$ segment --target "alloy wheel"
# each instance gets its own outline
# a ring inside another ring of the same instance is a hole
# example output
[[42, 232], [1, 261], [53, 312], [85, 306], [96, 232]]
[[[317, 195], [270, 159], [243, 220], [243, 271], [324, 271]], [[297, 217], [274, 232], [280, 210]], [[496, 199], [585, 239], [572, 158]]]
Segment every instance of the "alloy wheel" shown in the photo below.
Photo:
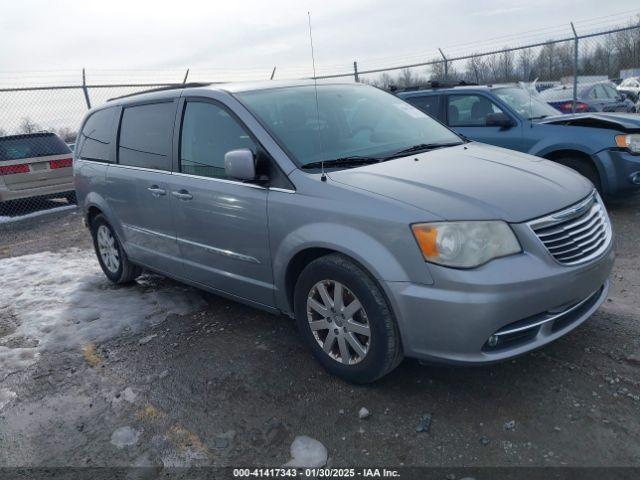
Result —
[[113, 273], [117, 272], [120, 266], [120, 257], [115, 238], [108, 227], [104, 225], [100, 225], [97, 231], [97, 243], [99, 252], [104, 264], [109, 271]]
[[367, 355], [371, 342], [371, 331], [367, 315], [360, 301], [345, 285], [333, 280], [324, 280], [315, 284], [310, 291], [307, 298], [307, 317], [311, 331], [318, 344], [326, 354], [338, 362], [347, 365], [353, 365], [362, 361]]

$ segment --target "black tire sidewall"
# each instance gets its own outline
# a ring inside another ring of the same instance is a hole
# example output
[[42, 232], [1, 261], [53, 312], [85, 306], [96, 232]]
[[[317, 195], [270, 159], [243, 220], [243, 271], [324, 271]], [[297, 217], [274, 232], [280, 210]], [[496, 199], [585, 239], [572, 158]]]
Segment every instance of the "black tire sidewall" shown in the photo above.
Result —
[[[370, 382], [385, 374], [388, 363], [389, 349], [389, 336], [384, 315], [391, 315], [389, 307], [380, 289], [371, 278], [364, 278], [367, 274], [358, 268], [348, 269], [341, 265], [314, 261], [301, 273], [296, 284], [294, 296], [294, 308], [297, 325], [301, 334], [311, 349], [314, 356], [329, 372], [351, 382], [360, 383]], [[317, 342], [309, 326], [306, 310], [306, 304], [308, 293], [314, 285], [323, 280], [335, 280], [346, 286], [360, 301], [367, 315], [371, 331], [370, 344], [369, 350], [364, 360], [354, 365], [344, 365], [333, 359], [326, 354]], [[371, 292], [374, 288], [378, 292]]]
[[[119, 240], [112, 227], [102, 215], [97, 215], [93, 220], [91, 224], [91, 229], [94, 247], [99, 263], [104, 273], [108, 279], [115, 283], [120, 283], [123, 274], [124, 264], [126, 260], [122, 247]], [[117, 272], [111, 272], [104, 263], [98, 247], [97, 234], [99, 226], [104, 226], [108, 228], [115, 240], [115, 244], [118, 250], [119, 258], [119, 264]]]

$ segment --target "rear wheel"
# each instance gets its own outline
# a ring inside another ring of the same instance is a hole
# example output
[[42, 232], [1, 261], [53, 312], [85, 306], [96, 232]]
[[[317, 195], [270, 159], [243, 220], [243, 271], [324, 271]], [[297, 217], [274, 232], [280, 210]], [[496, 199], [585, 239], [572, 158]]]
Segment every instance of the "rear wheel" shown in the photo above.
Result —
[[129, 261], [127, 256], [112, 228], [103, 215], [99, 214], [92, 220], [91, 229], [94, 243], [94, 247], [101, 267], [106, 276], [114, 283], [119, 284], [131, 282], [141, 274], [142, 270], [139, 266], [135, 265]]
[[318, 360], [329, 372], [346, 380], [357, 383], [368, 383], [380, 378], [395, 368], [403, 358], [398, 329], [390, 308], [382, 292], [374, 280], [366, 271], [343, 255], [333, 254], [312, 261], [303, 271], [297, 281], [294, 294], [295, 314], [300, 332]]
[[595, 166], [589, 161], [584, 159], [573, 157], [564, 157], [555, 160], [555, 161], [576, 171], [591, 181], [600, 194], [602, 192], [600, 176]]

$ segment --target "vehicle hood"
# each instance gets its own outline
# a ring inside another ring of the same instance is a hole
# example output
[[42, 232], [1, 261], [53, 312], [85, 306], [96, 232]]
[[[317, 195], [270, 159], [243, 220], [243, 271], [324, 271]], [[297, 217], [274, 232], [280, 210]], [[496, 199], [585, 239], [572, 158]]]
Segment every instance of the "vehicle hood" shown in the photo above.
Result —
[[327, 175], [333, 181], [388, 197], [429, 212], [433, 217], [449, 220], [483, 220], [498, 219], [516, 223], [539, 217], [568, 206], [587, 196], [594, 189], [590, 182], [570, 169], [544, 159], [497, 147], [472, 142], [459, 146], [439, 149], [362, 167], [331, 172]]
[[577, 126], [610, 129], [626, 132], [640, 132], [640, 115], [629, 113], [603, 113], [596, 112], [592, 113], [578, 113], [552, 116], [539, 120], [538, 123]]

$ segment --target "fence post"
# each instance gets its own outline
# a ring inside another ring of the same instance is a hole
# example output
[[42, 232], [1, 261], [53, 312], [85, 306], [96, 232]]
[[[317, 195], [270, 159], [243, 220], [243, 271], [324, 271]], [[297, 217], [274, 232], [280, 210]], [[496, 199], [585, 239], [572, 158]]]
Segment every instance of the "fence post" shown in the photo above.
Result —
[[439, 47], [438, 49], [444, 61], [444, 80], [447, 80], [448, 78], [448, 60], [441, 49]]
[[359, 82], [359, 77], [358, 70], [357, 61], [355, 61], [353, 62], [354, 74], [354, 78], [355, 82]]
[[578, 63], [579, 49], [578, 51], [579, 39], [574, 25], [571, 21], [571, 27], [573, 31], [574, 37], [574, 54], [573, 77], [574, 75], [573, 84], [573, 92], [572, 113], [575, 113], [577, 105], [577, 94], [578, 72]]
[[82, 87], [87, 107], [87, 109], [91, 109], [91, 104], [87, 86], [86, 83], [85, 69], [83, 67], [82, 72]]

